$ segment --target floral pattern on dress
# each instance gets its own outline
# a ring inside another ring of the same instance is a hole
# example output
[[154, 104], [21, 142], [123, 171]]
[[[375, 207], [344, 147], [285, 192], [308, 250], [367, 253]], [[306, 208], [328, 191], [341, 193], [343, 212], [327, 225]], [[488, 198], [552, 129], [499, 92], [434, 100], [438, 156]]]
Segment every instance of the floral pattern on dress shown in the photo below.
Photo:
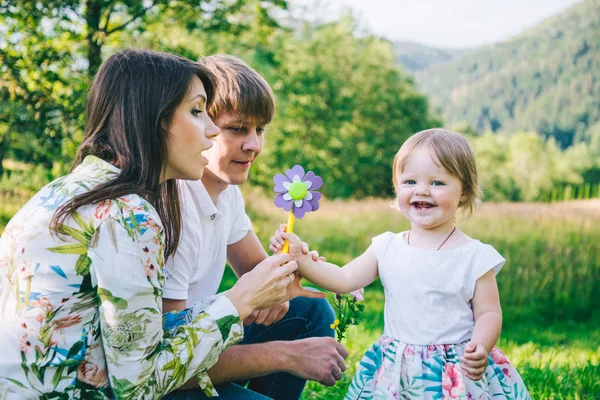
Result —
[[428, 400], [480, 400], [503, 399], [526, 400], [531, 399], [520, 376], [499, 348], [494, 348], [488, 357], [488, 366], [481, 381], [473, 381], [466, 377], [461, 368], [460, 359], [468, 342], [454, 345], [413, 345], [404, 343], [384, 335], [366, 353], [361, 361], [346, 395], [345, 400], [363, 399], [394, 400], [423, 399]]
[[0, 240], [0, 342], [3, 352], [3, 361], [0, 365], [0, 399], [77, 398], [104, 399], [108, 398], [149, 399], [160, 398], [194, 376], [207, 394], [217, 395], [206, 373], [225, 348], [242, 340], [243, 332], [236, 310], [226, 296], [214, 296], [180, 325], [165, 331], [162, 326], [162, 298], [164, 253], [164, 233], [157, 213], [149, 203], [138, 195], [128, 195], [80, 208], [58, 228], [57, 234], [50, 234], [50, 222], [56, 209], [70, 199], [114, 178], [119, 169], [95, 157], [89, 155], [72, 173], [49, 184], [34, 196], [9, 222]]

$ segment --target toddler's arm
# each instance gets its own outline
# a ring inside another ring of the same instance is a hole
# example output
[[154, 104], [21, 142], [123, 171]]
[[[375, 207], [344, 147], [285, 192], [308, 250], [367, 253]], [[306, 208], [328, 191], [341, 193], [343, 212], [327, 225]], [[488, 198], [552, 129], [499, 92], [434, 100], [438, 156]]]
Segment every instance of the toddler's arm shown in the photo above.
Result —
[[477, 280], [473, 297], [472, 302], [475, 324], [473, 334], [470, 342], [467, 346], [465, 353], [462, 359], [464, 369], [471, 380], [480, 380], [487, 366], [487, 357], [494, 347], [499, 337], [502, 323], [502, 313], [499, 299], [499, 295], [495, 277], [494, 270], [490, 270]]
[[378, 262], [374, 252], [369, 247], [362, 255], [348, 263], [342, 269], [337, 265], [320, 260], [316, 261], [310, 256], [302, 253], [302, 248], [303, 244], [297, 235], [283, 232], [277, 231], [275, 236], [271, 238], [271, 249], [277, 252], [281, 250], [281, 246], [286, 239], [289, 243], [289, 253], [298, 264], [298, 270], [301, 275], [313, 283], [325, 289], [338, 293], [347, 293], [365, 287], [376, 279], [378, 275]]

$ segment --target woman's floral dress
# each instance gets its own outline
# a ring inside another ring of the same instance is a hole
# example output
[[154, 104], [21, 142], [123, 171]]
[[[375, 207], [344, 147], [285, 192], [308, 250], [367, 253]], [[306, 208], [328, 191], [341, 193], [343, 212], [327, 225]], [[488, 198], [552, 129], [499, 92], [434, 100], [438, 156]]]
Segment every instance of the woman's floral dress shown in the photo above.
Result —
[[424, 250], [408, 246], [402, 233], [398, 234], [388, 232], [374, 238], [371, 248], [378, 259], [379, 273], [385, 292], [384, 334], [366, 353], [362, 359], [346, 395], [346, 400], [365, 399], [392, 400], [400, 399], [449, 400], [495, 400], [512, 399], [527, 400], [531, 399], [519, 374], [503, 353], [495, 347], [488, 356], [488, 366], [481, 381], [473, 381], [467, 378], [461, 367], [461, 358], [472, 334], [474, 323], [471, 303], [477, 279], [490, 270], [498, 273], [506, 260], [491, 246], [474, 239], [462, 247], [438, 251]]
[[163, 331], [162, 303], [164, 235], [160, 219], [151, 205], [138, 195], [128, 195], [81, 208], [61, 225], [57, 236], [49, 231], [50, 222], [57, 208], [68, 200], [114, 178], [120, 170], [98, 158], [89, 155], [72, 173], [49, 184], [34, 196], [9, 222], [0, 240], [0, 398], [21, 399], [107, 399], [157, 399], [180, 386], [191, 378], [196, 378], [207, 394], [217, 395], [206, 373], [224, 349], [242, 339], [243, 330], [236, 310], [226, 296], [215, 296], [198, 308], [184, 312], [186, 324]]

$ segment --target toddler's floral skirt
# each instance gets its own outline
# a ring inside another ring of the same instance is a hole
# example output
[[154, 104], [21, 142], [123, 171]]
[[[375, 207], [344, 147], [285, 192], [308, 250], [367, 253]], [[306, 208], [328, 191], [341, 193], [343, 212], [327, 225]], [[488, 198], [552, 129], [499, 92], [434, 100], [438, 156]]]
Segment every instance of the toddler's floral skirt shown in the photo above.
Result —
[[519, 374], [503, 353], [495, 347], [488, 357], [488, 366], [481, 381], [471, 381], [462, 370], [460, 359], [468, 342], [452, 345], [414, 345], [404, 343], [384, 335], [366, 353], [362, 359], [346, 395], [345, 399], [376, 399], [380, 400], [405, 399], [427, 399], [436, 400], [463, 399], [468, 400], [491, 399], [531, 399]]

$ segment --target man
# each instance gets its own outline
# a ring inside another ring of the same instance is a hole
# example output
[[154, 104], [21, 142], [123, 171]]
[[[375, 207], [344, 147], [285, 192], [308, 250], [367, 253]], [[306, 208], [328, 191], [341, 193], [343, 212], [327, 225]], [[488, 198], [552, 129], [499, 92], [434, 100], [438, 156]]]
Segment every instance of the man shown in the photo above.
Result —
[[[226, 259], [238, 277], [249, 271], [266, 258], [266, 253], [251, 226], [238, 185], [247, 181], [250, 168], [263, 148], [266, 127], [273, 117], [275, 106], [272, 90], [262, 77], [239, 59], [231, 56], [218, 55], [202, 58], [199, 62], [213, 72], [217, 79], [214, 100], [208, 112], [221, 132], [213, 141], [213, 147], [204, 153], [209, 162], [201, 182], [180, 182], [183, 206], [181, 242], [176, 254], [166, 265], [167, 275], [163, 296], [163, 312], [183, 309], [217, 292], [224, 271]], [[333, 332], [330, 326], [334, 319], [333, 311], [322, 294], [302, 288], [297, 278], [289, 287], [303, 296], [281, 305], [255, 313], [245, 321], [245, 336], [242, 344], [230, 348], [221, 355], [216, 365], [209, 370], [208, 374], [221, 398], [256, 399], [267, 397], [286, 400], [299, 398], [307, 379], [318, 381], [326, 385], [332, 385], [340, 379], [345, 368], [346, 349], [332, 338]], [[176, 399], [186, 395], [184, 391], [174, 395]], [[196, 389], [193, 398], [203, 398]], [[249, 380], [248, 389], [240, 387]]]

